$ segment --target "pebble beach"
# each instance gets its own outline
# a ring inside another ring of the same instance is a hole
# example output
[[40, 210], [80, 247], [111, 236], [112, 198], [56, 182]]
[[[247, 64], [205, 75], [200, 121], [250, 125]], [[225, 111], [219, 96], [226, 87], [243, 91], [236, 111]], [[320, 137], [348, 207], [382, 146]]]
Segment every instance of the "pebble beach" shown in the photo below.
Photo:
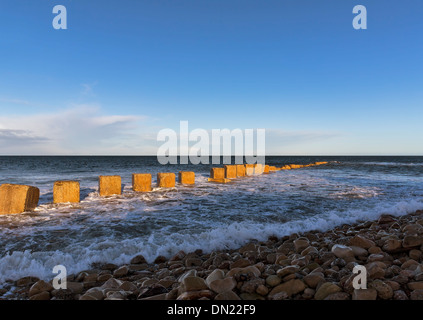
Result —
[[[222, 250], [204, 253], [200, 249], [193, 252], [179, 251], [169, 259], [159, 255], [151, 264], [141, 255], [134, 256], [129, 264], [117, 265], [110, 263], [92, 265], [91, 269], [67, 276], [67, 289], [54, 289], [51, 281], [45, 281], [30, 276], [8, 282], [0, 292], [0, 299], [35, 300], [423, 300], [423, 266], [422, 262], [423, 240], [423, 210], [403, 216], [382, 215], [376, 220], [341, 225], [325, 232], [313, 231], [292, 234], [281, 238], [272, 235], [267, 241], [252, 241], [237, 250]], [[356, 275], [353, 270], [356, 265], [363, 265], [367, 271], [367, 289], [354, 289], [353, 280]]]

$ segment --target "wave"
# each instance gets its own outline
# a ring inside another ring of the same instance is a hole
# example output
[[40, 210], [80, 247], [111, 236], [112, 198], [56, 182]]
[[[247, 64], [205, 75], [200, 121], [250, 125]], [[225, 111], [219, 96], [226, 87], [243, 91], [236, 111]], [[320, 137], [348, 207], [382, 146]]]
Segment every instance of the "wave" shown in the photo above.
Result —
[[313, 230], [325, 231], [343, 224], [350, 224], [360, 221], [377, 219], [381, 214], [390, 214], [396, 216], [405, 215], [423, 209], [423, 201], [401, 201], [393, 204], [379, 203], [370, 209], [352, 209], [344, 211], [335, 210], [322, 214], [289, 221], [274, 223], [270, 222], [264, 223], [245, 221], [226, 224], [221, 223], [208, 230], [199, 233], [178, 231], [164, 238], [161, 230], [155, 231], [147, 238], [138, 238], [119, 240], [108, 237], [101, 237], [96, 240], [88, 239], [76, 243], [72, 243], [60, 250], [35, 252], [31, 250], [8, 252], [0, 258], [0, 283], [10, 280], [16, 280], [25, 276], [33, 276], [47, 280], [53, 277], [52, 270], [54, 266], [60, 264], [66, 266], [68, 274], [76, 273], [90, 268], [93, 263], [102, 262], [108, 262], [120, 265], [128, 263], [132, 257], [138, 254], [143, 254], [150, 263], [159, 255], [169, 257], [181, 249], [188, 252], [200, 249], [206, 252], [225, 249], [236, 249], [252, 239], [264, 241], [270, 236], [280, 237], [294, 233], [300, 233]]

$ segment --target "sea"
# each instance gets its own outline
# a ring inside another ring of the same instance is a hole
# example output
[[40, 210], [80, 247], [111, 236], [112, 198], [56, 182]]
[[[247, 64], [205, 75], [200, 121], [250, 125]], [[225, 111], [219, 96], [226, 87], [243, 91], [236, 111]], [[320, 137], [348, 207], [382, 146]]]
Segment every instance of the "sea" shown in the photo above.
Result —
[[[270, 236], [281, 236], [313, 230], [325, 231], [339, 225], [376, 219], [382, 214], [400, 216], [423, 209], [423, 157], [364, 156], [272, 156], [266, 157], [266, 164], [280, 166], [287, 164], [306, 164], [318, 161], [329, 161], [326, 165], [279, 171], [261, 175], [236, 179], [226, 184], [207, 182], [211, 167], [220, 165], [205, 164], [197, 165], [161, 165], [156, 157], [128, 156], [0, 156], [0, 184], [7, 183], [32, 185], [40, 189], [40, 204], [34, 211], [21, 214], [0, 215], [0, 288], [9, 282], [25, 276], [33, 276], [47, 280], [53, 277], [53, 266], [64, 265], [69, 275], [88, 269], [97, 263], [127, 264], [134, 255], [142, 254], [150, 263], [159, 255], [170, 257], [180, 250], [189, 252], [201, 249], [206, 253], [214, 250], [235, 249], [252, 240], [265, 241]], [[154, 186], [158, 172], [195, 171], [196, 185], [188, 186], [176, 184], [176, 188], [166, 189], [154, 187], [149, 193], [132, 192], [132, 173], [152, 173]], [[81, 187], [81, 202], [77, 204], [53, 204], [53, 183], [58, 180], [78, 180]], [[122, 177], [123, 195], [100, 197], [98, 193], [98, 175], [118, 175]]]

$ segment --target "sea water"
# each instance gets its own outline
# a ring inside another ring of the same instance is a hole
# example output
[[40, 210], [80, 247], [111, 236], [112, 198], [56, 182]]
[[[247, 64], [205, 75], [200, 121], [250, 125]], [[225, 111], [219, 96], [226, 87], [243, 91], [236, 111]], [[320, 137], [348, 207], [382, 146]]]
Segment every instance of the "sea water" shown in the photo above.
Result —
[[[159, 254], [168, 257], [180, 250], [188, 252], [198, 249], [208, 252], [213, 250], [238, 248], [251, 239], [264, 240], [273, 235], [279, 237], [293, 233], [314, 230], [324, 231], [341, 224], [374, 219], [381, 214], [404, 215], [423, 208], [423, 157], [266, 157], [266, 164], [280, 166], [291, 163], [306, 164], [317, 161], [330, 161], [327, 165], [291, 170], [284, 170], [262, 175], [237, 179], [227, 184], [216, 184], [207, 181], [211, 165], [160, 165], [155, 157], [23, 157], [0, 157], [0, 183], [28, 184], [38, 187], [41, 193], [39, 205], [34, 212], [0, 216], [0, 286], [8, 280], [15, 280], [25, 276], [34, 276], [44, 279], [51, 279], [54, 265], [64, 265], [69, 275], [89, 268], [94, 263], [105, 263], [126, 264], [134, 255], [141, 254], [151, 263]], [[153, 188], [151, 193], [138, 193], [131, 191], [131, 173], [152, 173], [154, 187], [157, 172], [176, 172], [181, 170], [196, 172], [196, 186], [177, 186], [172, 189]], [[53, 204], [53, 183], [57, 180], [79, 180], [81, 187], [81, 202], [77, 204]], [[122, 195], [103, 198], [98, 195], [98, 175], [120, 175], [124, 186]]]

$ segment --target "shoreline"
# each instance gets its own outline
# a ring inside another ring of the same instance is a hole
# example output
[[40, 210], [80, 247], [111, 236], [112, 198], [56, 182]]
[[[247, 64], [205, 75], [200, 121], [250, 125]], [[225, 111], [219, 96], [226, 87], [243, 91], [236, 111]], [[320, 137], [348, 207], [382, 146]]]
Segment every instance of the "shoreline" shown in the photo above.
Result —
[[[12, 283], [7, 283], [0, 291], [0, 300], [179, 300], [313, 300], [423, 300], [423, 209], [413, 213], [401, 216], [381, 215], [378, 220], [360, 222], [352, 224], [344, 224], [326, 231], [310, 231], [279, 238], [271, 237], [266, 241], [252, 241], [240, 248], [231, 250], [220, 250], [205, 254], [200, 250], [188, 253], [180, 251], [169, 259], [160, 256], [152, 263], [147, 263], [142, 255], [134, 256], [129, 264], [119, 266], [108, 263], [95, 265], [89, 270], [82, 271], [75, 275], [67, 275], [67, 289], [56, 290], [51, 286], [52, 281], [46, 282], [33, 277], [24, 277]], [[351, 284], [356, 275], [352, 270], [356, 264], [365, 266], [367, 273], [367, 290], [355, 290]]]

